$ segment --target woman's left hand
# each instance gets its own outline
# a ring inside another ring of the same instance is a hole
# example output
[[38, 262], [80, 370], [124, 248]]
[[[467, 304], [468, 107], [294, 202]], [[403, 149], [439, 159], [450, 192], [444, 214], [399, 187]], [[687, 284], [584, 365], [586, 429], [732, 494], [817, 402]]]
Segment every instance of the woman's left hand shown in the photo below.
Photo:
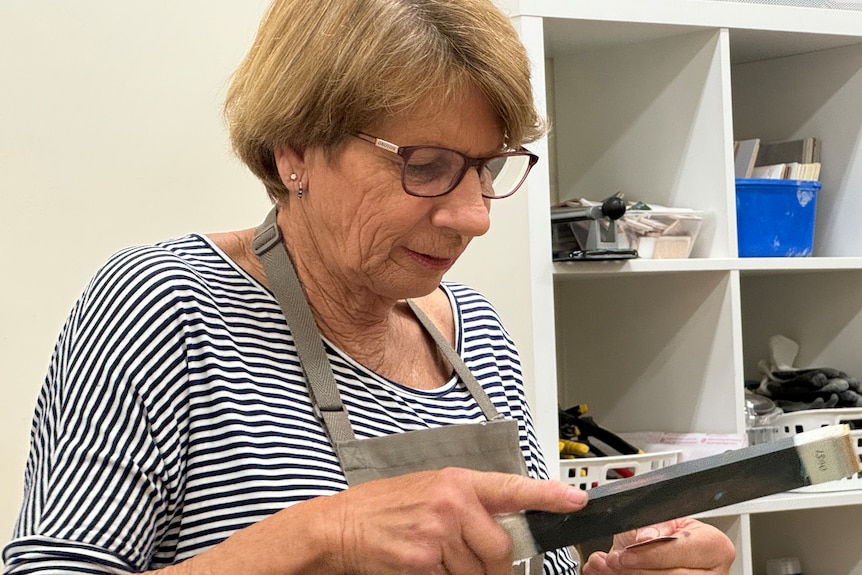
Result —
[[[583, 575], [632, 575], [663, 571], [675, 574], [727, 575], [735, 558], [735, 550], [731, 541], [717, 528], [691, 518], [683, 518], [616, 535], [610, 552], [596, 552], [591, 555], [582, 570]], [[674, 539], [632, 546], [636, 544], [671, 535]]]

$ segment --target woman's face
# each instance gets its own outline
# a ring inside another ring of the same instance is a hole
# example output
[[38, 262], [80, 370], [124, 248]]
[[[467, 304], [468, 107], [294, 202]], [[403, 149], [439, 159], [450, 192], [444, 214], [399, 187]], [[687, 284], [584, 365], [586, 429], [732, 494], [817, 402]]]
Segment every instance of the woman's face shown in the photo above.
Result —
[[[476, 168], [470, 168], [456, 188], [444, 196], [428, 198], [410, 196], [401, 188], [401, 157], [358, 138], [351, 138], [335, 160], [327, 161], [321, 149], [308, 149], [303, 158], [307, 191], [302, 198], [292, 197], [290, 201], [304, 213], [319, 262], [306, 263], [324, 268], [329, 277], [351, 291], [362, 290], [373, 295], [397, 299], [422, 296], [433, 291], [473, 238], [486, 233], [490, 225], [489, 215], [490, 203], [482, 194]], [[400, 146], [433, 145], [454, 149], [472, 157], [485, 157], [500, 151], [503, 144], [503, 125], [478, 90], [469, 90], [449, 105], [438, 105], [405, 117], [395, 117], [367, 131], [372, 135]]]

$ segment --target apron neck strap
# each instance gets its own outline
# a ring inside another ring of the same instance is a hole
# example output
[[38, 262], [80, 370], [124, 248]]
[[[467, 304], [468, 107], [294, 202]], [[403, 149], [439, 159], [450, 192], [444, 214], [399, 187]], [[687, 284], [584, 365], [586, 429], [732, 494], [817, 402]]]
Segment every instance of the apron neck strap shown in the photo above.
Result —
[[274, 206], [263, 223], [257, 230], [253, 243], [253, 249], [260, 259], [273, 292], [285, 316], [294, 339], [302, 368], [306, 376], [310, 398], [315, 411], [321, 419], [330, 441], [334, 444], [355, 438], [339, 394], [320, 334], [294, 267], [286, 250], [276, 219], [277, 210]]
[[478, 381], [452, 346], [439, 330], [413, 300], [406, 300], [409, 306], [425, 329], [432, 337], [441, 351], [459, 376], [489, 421], [504, 417], [498, 411]]

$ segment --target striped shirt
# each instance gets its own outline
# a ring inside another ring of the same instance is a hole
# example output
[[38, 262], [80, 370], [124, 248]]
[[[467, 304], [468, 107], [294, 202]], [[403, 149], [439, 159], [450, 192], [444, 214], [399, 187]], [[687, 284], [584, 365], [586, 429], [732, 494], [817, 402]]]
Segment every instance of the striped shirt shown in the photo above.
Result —
[[[5, 574], [42, 573], [116, 573], [160, 568], [194, 556], [243, 528], [297, 502], [342, 491], [347, 485], [334, 452], [312, 409], [292, 336], [275, 297], [202, 236], [192, 235], [150, 246], [128, 248], [112, 257], [95, 275], [72, 310], [58, 341], [35, 409], [25, 480], [25, 496], [13, 539], [4, 550]], [[357, 439], [485, 419], [480, 409], [457, 376], [436, 390], [415, 390], [379, 376], [327, 343], [328, 357]], [[501, 413], [519, 422], [521, 447], [531, 476], [547, 477], [527, 407], [517, 351], [491, 305], [479, 293], [456, 283], [440, 285], [451, 301], [457, 327], [457, 350]], [[576, 568], [567, 553], [548, 554], [546, 573], [574, 573]]]

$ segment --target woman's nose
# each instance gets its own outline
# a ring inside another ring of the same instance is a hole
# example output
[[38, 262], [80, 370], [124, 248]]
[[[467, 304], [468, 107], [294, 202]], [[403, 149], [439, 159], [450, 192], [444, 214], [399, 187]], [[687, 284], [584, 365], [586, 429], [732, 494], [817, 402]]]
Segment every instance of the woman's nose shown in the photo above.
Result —
[[432, 215], [432, 221], [436, 226], [450, 228], [465, 236], [472, 237], [480, 236], [486, 233], [490, 227], [490, 200], [482, 195], [482, 186], [478, 172], [474, 166], [467, 170], [460, 183], [449, 193], [438, 198], [438, 203]]

